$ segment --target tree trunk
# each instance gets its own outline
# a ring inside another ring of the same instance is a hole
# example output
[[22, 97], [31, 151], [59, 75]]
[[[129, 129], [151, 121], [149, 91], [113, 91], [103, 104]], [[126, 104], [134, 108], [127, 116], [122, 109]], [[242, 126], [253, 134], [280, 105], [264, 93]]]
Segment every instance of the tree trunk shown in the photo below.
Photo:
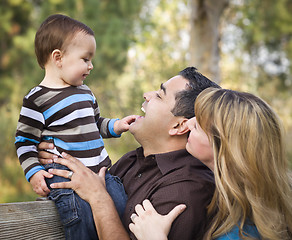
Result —
[[207, 76], [212, 80], [218, 83], [220, 82], [220, 76], [219, 61], [220, 57], [219, 46], [220, 35], [219, 28], [220, 18], [225, 8], [228, 6], [229, 0], [190, 0], [191, 10], [191, 22], [190, 45], [190, 64], [198, 69], [202, 73]]

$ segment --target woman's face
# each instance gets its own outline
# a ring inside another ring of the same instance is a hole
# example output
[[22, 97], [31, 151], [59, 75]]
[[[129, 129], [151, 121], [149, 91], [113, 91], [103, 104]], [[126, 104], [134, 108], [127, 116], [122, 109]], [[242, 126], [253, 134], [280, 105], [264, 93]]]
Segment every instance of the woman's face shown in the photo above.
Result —
[[214, 160], [213, 150], [210, 142], [206, 133], [202, 130], [200, 126], [197, 122], [195, 117], [192, 118], [187, 121], [187, 125], [190, 131], [190, 135], [189, 135], [187, 144], [186, 145], [186, 150], [192, 155], [197, 158], [203, 163], [212, 169], [213, 164]]

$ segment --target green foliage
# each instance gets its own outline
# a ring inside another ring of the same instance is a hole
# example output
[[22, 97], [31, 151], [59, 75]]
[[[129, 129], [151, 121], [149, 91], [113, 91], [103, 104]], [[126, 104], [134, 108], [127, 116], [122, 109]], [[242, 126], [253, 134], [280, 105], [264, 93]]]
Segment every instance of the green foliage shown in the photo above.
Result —
[[13, 90], [14, 78], [21, 74], [18, 68], [21, 64], [22, 66], [27, 63], [20, 61], [28, 58], [27, 44], [24, 48], [22, 40], [26, 39], [26, 35], [29, 29], [31, 22], [31, 17], [30, 15], [33, 9], [31, 5], [28, 1], [15, 1], [1, 0], [0, 17], [0, 75], [1, 83], [3, 87], [0, 88], [0, 106], [10, 102], [10, 94]]
[[[292, 2], [289, 0], [281, 0], [277, 1], [269, 0], [262, 1], [244, 0], [242, 4], [233, 9], [237, 13], [235, 18], [233, 19], [235, 24], [242, 29], [243, 45], [245, 51], [247, 51], [251, 58], [252, 64], [258, 68], [256, 71], [260, 74], [258, 84], [263, 85], [268, 80], [265, 78], [277, 78], [278, 82], [276, 86], [279, 91], [292, 91], [292, 81], [291, 77], [292, 67], [291, 63], [292, 55], [292, 18], [291, 14], [292, 8]], [[288, 59], [289, 64], [286, 63]], [[277, 69], [276, 71], [272, 69]]]
[[[0, 183], [1, 186], [0, 191], [0, 202], [10, 202], [27, 201], [31, 201], [36, 200], [37, 196], [32, 190], [30, 185], [26, 180], [23, 173], [22, 169], [19, 164], [14, 161], [10, 159], [5, 159], [4, 163], [2, 162], [1, 170]], [[3, 157], [2, 160], [3, 162]]]

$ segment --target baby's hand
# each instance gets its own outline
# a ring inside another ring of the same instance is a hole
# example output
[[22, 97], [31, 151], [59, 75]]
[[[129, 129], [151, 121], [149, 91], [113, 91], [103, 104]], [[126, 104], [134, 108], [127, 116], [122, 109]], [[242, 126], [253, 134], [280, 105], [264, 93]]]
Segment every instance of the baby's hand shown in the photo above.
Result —
[[140, 116], [136, 115], [131, 115], [129, 116], [128, 116], [120, 120], [117, 120], [114, 124], [114, 132], [118, 135], [129, 130], [130, 124], [136, 121], [136, 119]]
[[43, 197], [46, 197], [49, 193], [50, 191], [45, 181], [45, 178], [49, 178], [53, 177], [53, 175], [49, 173], [44, 170], [41, 170], [37, 172], [30, 178], [30, 182], [34, 191], [39, 195]]

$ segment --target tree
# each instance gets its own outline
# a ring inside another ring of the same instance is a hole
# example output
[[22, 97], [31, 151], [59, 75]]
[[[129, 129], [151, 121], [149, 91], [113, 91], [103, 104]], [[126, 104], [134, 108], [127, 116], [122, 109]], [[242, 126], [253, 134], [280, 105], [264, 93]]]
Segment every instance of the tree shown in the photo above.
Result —
[[241, 31], [241, 40], [237, 46], [250, 56], [249, 61], [253, 68], [258, 74], [258, 86], [266, 85], [266, 78], [277, 78], [277, 89], [282, 92], [289, 90], [292, 86], [291, 71], [292, 73], [292, 66], [291, 62], [292, 58], [292, 17], [291, 13], [292, 9], [292, 2], [289, 0], [281, 0], [277, 1], [267, 0], [263, 1], [243, 0], [233, 4], [230, 15], [229, 22], [236, 25]]
[[220, 54], [219, 44], [220, 36], [220, 21], [223, 15], [223, 12], [227, 7], [229, 3], [229, 0], [216, 0], [216, 2], [209, 0], [190, 0], [191, 12], [190, 23], [191, 27], [190, 38], [190, 64], [197, 67], [197, 68], [211, 79], [217, 82], [220, 82], [220, 70], [219, 66]]

